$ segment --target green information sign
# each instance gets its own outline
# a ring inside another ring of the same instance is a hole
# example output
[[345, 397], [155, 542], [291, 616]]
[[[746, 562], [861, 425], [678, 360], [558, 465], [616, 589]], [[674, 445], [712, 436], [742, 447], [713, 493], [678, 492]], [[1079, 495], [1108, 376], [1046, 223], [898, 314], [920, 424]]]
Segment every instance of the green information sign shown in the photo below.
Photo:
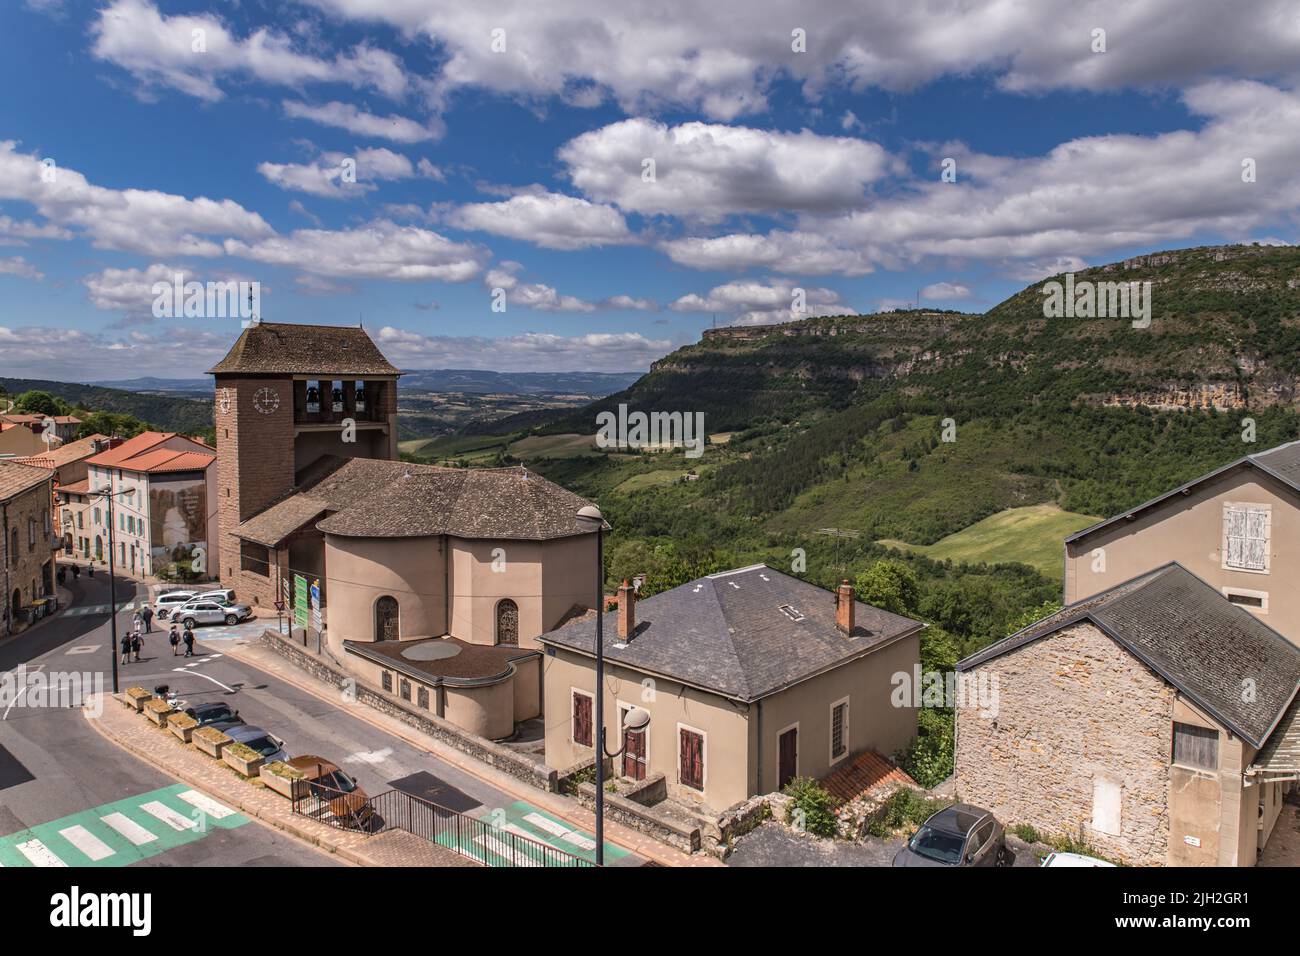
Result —
[[306, 629], [309, 621], [309, 593], [307, 580], [303, 575], [294, 574], [294, 615], [295, 625], [300, 628]]

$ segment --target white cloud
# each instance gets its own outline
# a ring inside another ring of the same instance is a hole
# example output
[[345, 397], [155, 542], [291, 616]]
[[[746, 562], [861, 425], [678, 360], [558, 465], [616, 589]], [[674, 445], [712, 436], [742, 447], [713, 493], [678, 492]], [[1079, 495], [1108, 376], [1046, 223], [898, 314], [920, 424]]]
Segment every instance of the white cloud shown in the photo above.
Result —
[[259, 163], [258, 172], [271, 183], [283, 189], [303, 192], [320, 197], [338, 199], [357, 198], [375, 189], [374, 182], [382, 180], [393, 181], [413, 178], [417, 175], [438, 177], [441, 173], [424, 159], [414, 166], [408, 157], [383, 148], [357, 150], [351, 154], [327, 152], [311, 163], [280, 164], [268, 162]]
[[655, 301], [647, 298], [636, 298], [622, 293], [605, 299], [602, 303], [606, 307], [623, 310], [648, 311], [657, 311], [659, 307]]
[[873, 262], [886, 257], [869, 242], [853, 246], [839, 244], [825, 236], [812, 232], [774, 230], [766, 234], [731, 234], [714, 238], [690, 237], [663, 241], [657, 247], [674, 262], [695, 269], [714, 271], [741, 270], [753, 267], [764, 267], [780, 273], [818, 275], [836, 274], [850, 276], [864, 275], [874, 270]]
[[[690, 294], [680, 297], [669, 308], [681, 312], [720, 313], [731, 316], [734, 324], [768, 324], [820, 316], [854, 314], [854, 310], [844, 305], [838, 293], [830, 289], [818, 287], [807, 288], [787, 280], [770, 280], [766, 282], [752, 281], [739, 281], [717, 286], [704, 295]], [[802, 294], [803, 304], [801, 311], [795, 311], [798, 296]]]
[[[580, 135], [562, 147], [558, 154], [575, 186], [594, 200], [612, 203], [627, 212], [662, 214], [713, 222], [732, 214], [787, 211], [826, 212], [863, 205], [867, 185], [886, 174], [888, 154], [877, 144], [848, 137], [821, 136], [806, 130], [793, 133], [693, 122], [672, 127], [646, 119], [629, 119]], [[643, 182], [643, 162], [654, 160], [654, 182]]]
[[225, 250], [228, 254], [269, 264], [295, 267], [312, 274], [342, 278], [459, 282], [471, 279], [482, 273], [489, 251], [474, 244], [456, 242], [434, 231], [396, 224], [386, 220], [377, 220], [358, 228], [342, 230], [304, 229], [253, 242], [226, 240]]
[[465, 204], [455, 209], [447, 216], [447, 222], [459, 228], [480, 231], [534, 243], [545, 248], [568, 250], [615, 244], [626, 244], [636, 242], [622, 214], [610, 206], [591, 203], [587, 200], [549, 192], [537, 187], [533, 191], [522, 193], [502, 202]]
[[561, 295], [554, 287], [540, 283], [523, 283], [516, 274], [522, 267], [518, 262], [505, 261], [485, 274], [484, 283], [491, 290], [502, 289], [507, 303], [545, 312], [592, 312], [597, 307], [592, 303], [570, 295]]
[[634, 370], [648, 368], [649, 364], [671, 351], [674, 346], [672, 341], [649, 339], [638, 333], [592, 333], [576, 336], [563, 336], [545, 333], [528, 333], [497, 338], [477, 337], [428, 336], [384, 325], [376, 334], [377, 342], [388, 358], [400, 367], [452, 367], [518, 371]]
[[410, 144], [439, 138], [444, 132], [440, 121], [435, 119], [424, 125], [411, 119], [394, 114], [381, 116], [360, 110], [354, 105], [336, 101], [316, 106], [297, 101], [285, 100], [282, 105], [286, 115], [292, 118], [303, 119], [322, 125], [342, 129], [360, 136], [386, 139], [397, 143]]
[[921, 299], [946, 300], [969, 299], [972, 294], [970, 289], [964, 285], [943, 281], [928, 285], [921, 289]]
[[104, 7], [91, 27], [93, 55], [128, 70], [142, 84], [167, 86], [203, 100], [216, 101], [224, 96], [219, 80], [230, 77], [251, 77], [266, 83], [296, 87], [310, 83], [344, 83], [360, 89], [372, 89], [394, 98], [404, 95], [408, 84], [400, 61], [394, 54], [363, 44], [327, 60], [295, 49], [292, 38], [265, 27], [242, 38], [234, 35], [215, 14], [164, 16], [149, 0], [115, 0]]
[[44, 279], [44, 275], [38, 269], [21, 256], [6, 258], [0, 258], [0, 275], [7, 275], [36, 280]]

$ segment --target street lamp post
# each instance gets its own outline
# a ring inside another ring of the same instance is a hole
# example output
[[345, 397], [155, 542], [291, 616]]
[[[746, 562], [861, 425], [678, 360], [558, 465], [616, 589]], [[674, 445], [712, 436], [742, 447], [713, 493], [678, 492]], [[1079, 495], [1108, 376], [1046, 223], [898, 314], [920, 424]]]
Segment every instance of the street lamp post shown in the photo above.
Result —
[[[586, 505], [576, 513], [581, 525], [594, 526], [597, 538], [595, 669], [594, 710], [596, 762], [595, 795], [595, 843], [596, 865], [604, 865], [604, 760], [617, 758], [626, 749], [626, 743], [613, 753], [608, 752], [603, 714], [604, 681], [603, 629], [604, 599], [603, 537], [605, 522], [599, 509], [593, 505]], [[640, 708], [632, 708], [626, 719], [627, 730], [644, 731], [649, 723], [650, 715]]]
[[127, 489], [112, 492], [110, 483], [109, 490], [90, 493], [92, 497], [106, 498], [108, 502], [108, 541], [110, 584], [110, 625], [111, 641], [110, 648], [112, 683], [112, 690], [114, 694], [119, 692], [117, 618], [115, 575], [114, 540], [114, 515], [113, 504], [115, 496], [126, 493]]

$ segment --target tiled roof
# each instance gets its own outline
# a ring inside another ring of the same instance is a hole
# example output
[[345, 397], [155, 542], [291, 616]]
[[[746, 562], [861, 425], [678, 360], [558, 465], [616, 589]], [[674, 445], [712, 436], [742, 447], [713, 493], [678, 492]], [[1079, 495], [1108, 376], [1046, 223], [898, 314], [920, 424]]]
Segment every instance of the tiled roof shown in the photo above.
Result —
[[53, 448], [39, 457], [53, 461], [52, 467], [57, 468], [87, 458], [95, 454], [94, 448], [96, 441], [109, 441], [108, 436], [96, 434], [73, 442], [68, 442]]
[[[836, 594], [761, 564], [699, 579], [637, 602], [635, 610], [636, 630], [632, 640], [621, 645], [617, 634], [617, 611], [604, 615], [605, 655], [610, 661], [744, 701], [756, 700], [878, 648], [923, 627], [921, 623], [856, 601], [854, 634], [846, 635], [836, 626]], [[595, 615], [543, 634], [540, 641], [594, 655]]]
[[208, 374], [250, 373], [255, 374], [310, 374], [347, 376], [356, 375], [399, 375], [399, 370], [390, 364], [364, 330], [359, 327], [348, 327], [260, 322], [246, 328], [226, 356]]
[[587, 529], [578, 523], [575, 512], [590, 502], [522, 468], [473, 469], [447, 468], [383, 460], [360, 458], [319, 463], [311, 468], [312, 476], [295, 491], [238, 526], [236, 535], [272, 547], [321, 513], [329, 515], [316, 526], [324, 533], [353, 537], [403, 537], [448, 534], [460, 537], [517, 540], [542, 540], [584, 533]]
[[125, 470], [152, 474], [185, 471], [202, 471], [215, 460], [215, 455], [208, 453], [167, 448], [157, 448], [122, 462], [117, 466]]
[[1300, 494], [1300, 441], [1294, 441], [1267, 450], [1242, 457], [1156, 497], [1070, 535], [1064, 540], [1068, 543], [1082, 539], [1117, 522], [1133, 517], [1197, 486], [1237, 468], [1250, 467], [1256, 468], [1272, 476], [1295, 493]]
[[10, 413], [1, 415], [0, 420], [15, 424], [22, 424], [43, 423], [47, 418], [58, 424], [82, 424], [80, 419], [70, 415], [64, 415], [48, 416], [39, 414], [21, 413]]
[[90, 490], [89, 483], [89, 478], [66, 485], [57, 486], [59, 491], [69, 494], [88, 494]]
[[53, 477], [51, 470], [18, 463], [11, 460], [0, 459], [0, 500], [7, 500], [44, 482], [52, 481]]
[[869, 750], [863, 752], [843, 763], [820, 781], [826, 790], [846, 803], [871, 793], [886, 785], [893, 787], [899, 786], [918, 787], [916, 783], [908, 774], [878, 753]]
[[122, 463], [151, 449], [174, 436], [177, 433], [146, 431], [113, 448], [87, 459], [87, 464], [104, 467], [121, 467]]
[[22, 464], [46, 469], [52, 471], [56, 469], [56, 465], [51, 457], [43, 455], [39, 456], [26, 456], [16, 457], [9, 460]]
[[[1197, 705], [1257, 748], [1263, 744], [1300, 687], [1300, 650], [1250, 612], [1228, 601], [1209, 585], [1177, 563], [1171, 563], [1055, 613], [957, 663], [958, 671], [968, 670], [1081, 621], [1090, 621]], [[1253, 695], [1243, 694], [1244, 687], [1252, 687]]]

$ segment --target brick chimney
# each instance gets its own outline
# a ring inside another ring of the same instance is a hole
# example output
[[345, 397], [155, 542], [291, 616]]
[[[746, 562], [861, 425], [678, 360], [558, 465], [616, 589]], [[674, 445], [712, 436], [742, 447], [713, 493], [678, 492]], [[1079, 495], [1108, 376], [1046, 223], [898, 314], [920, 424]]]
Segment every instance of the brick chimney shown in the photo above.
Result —
[[851, 635], [854, 629], [855, 621], [855, 589], [845, 578], [837, 590], [836, 613], [836, 623], [838, 628], [846, 634]]
[[621, 641], [629, 641], [635, 632], [635, 590], [626, 579], [618, 589], [618, 636]]

